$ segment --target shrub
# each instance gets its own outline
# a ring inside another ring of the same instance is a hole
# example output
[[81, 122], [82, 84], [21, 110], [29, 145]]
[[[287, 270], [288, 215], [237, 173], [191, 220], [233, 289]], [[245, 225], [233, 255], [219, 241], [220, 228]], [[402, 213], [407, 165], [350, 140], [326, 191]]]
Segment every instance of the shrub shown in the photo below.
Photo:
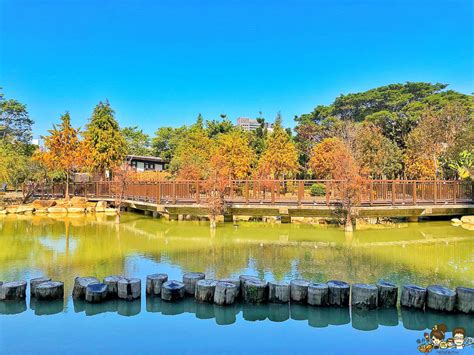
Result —
[[314, 183], [310, 188], [310, 195], [313, 196], [324, 196], [326, 192], [325, 187], [325, 185], [321, 183]]

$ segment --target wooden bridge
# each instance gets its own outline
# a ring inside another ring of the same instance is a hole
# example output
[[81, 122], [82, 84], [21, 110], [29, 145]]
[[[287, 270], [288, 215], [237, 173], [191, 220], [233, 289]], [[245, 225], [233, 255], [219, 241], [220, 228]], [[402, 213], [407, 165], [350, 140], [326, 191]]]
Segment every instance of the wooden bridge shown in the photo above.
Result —
[[[341, 201], [339, 188], [343, 181], [331, 180], [231, 180], [223, 189], [224, 199], [229, 215], [308, 217], [328, 217], [334, 214]], [[360, 217], [416, 217], [425, 215], [446, 216], [469, 214], [474, 213], [474, 185], [470, 181], [420, 180], [368, 180], [361, 189], [357, 210]], [[129, 182], [125, 184], [112, 181], [100, 181], [81, 183], [72, 183], [69, 187], [69, 194], [76, 196], [82, 196], [92, 200], [103, 199], [113, 201], [120, 197], [126, 207], [167, 214], [172, 218], [182, 215], [208, 215], [207, 207], [211, 192], [207, 181], [192, 181], [170, 180], [169, 181]], [[43, 197], [64, 196], [65, 184], [55, 184], [42, 187], [37, 193]]]

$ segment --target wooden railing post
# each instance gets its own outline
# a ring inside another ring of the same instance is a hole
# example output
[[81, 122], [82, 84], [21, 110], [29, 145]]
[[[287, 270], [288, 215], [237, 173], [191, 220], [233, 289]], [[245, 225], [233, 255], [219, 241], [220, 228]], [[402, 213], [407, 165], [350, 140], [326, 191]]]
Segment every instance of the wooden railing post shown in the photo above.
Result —
[[199, 180], [197, 180], [196, 183], [196, 203], [199, 204], [200, 202], [200, 189]]
[[413, 183], [413, 189], [412, 193], [413, 199], [413, 204], [416, 205], [417, 203], [417, 184], [415, 180]]
[[392, 180], [392, 205], [395, 205], [395, 182], [396, 181]]
[[173, 204], [176, 204], [176, 181], [173, 181], [172, 188], [172, 198]]
[[437, 202], [437, 183], [435, 179], [434, 181], [434, 191], [433, 195], [434, 201], [433, 201], [435, 205]]
[[87, 186], [86, 182], [83, 183], [84, 189], [84, 195], [86, 199], [87, 197]]
[[453, 204], [456, 204], [457, 200], [458, 181], [454, 181], [453, 184]]
[[271, 203], [274, 204], [275, 202], [275, 181], [272, 181], [271, 186]]
[[304, 182], [302, 181], [298, 181], [298, 205], [301, 205], [304, 195]]
[[374, 182], [370, 181], [369, 194], [369, 202], [372, 207], [373, 204], [373, 183]]
[[248, 180], [246, 180], [245, 183], [245, 200], [247, 204], [249, 201], [249, 191]]
[[325, 185], [325, 192], [326, 202], [326, 206], [329, 206], [330, 202], [331, 191], [330, 190], [330, 186], [326, 180]]
[[156, 202], [157, 204], [161, 204], [161, 182], [157, 182], [157, 187], [156, 198]]

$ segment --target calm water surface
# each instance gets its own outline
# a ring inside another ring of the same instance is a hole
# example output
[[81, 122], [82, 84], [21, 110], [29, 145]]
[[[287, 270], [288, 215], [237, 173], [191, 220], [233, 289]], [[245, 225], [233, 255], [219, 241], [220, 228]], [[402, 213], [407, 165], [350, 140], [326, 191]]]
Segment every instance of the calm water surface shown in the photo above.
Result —
[[[286, 225], [243, 222], [221, 225], [213, 233], [206, 222], [170, 222], [134, 214], [123, 214], [121, 225], [116, 225], [113, 218], [106, 215], [51, 218], [46, 216], [0, 216], [0, 280], [28, 279], [45, 275], [65, 282], [66, 294], [70, 295], [74, 276], [94, 276], [101, 278], [113, 274], [135, 276], [145, 280], [147, 273], [166, 272], [171, 279], [181, 279], [183, 272], [203, 270], [210, 279], [250, 274], [258, 275], [267, 280], [289, 280], [300, 277], [315, 281], [338, 279], [350, 282], [375, 282], [382, 277], [398, 284], [415, 283], [424, 286], [434, 283], [454, 287], [462, 285], [474, 288], [474, 232], [452, 226], [446, 221], [394, 225], [390, 228], [358, 230], [351, 236], [338, 229], [297, 224]], [[28, 298], [25, 302], [0, 302], [0, 352], [5, 353], [44, 352], [93, 353], [107, 351], [118, 353], [143, 352], [203, 353], [207, 352], [234, 353], [417, 353], [417, 339], [421, 338], [425, 330], [443, 321], [451, 329], [457, 326], [464, 326], [470, 336], [474, 336], [474, 320], [472, 316], [408, 311], [399, 309], [358, 312], [347, 309], [318, 308], [299, 305], [237, 305], [225, 308], [206, 304], [196, 304], [191, 298], [177, 304], [163, 303], [160, 299], [144, 297], [144, 291], [142, 299], [134, 302], [116, 301], [93, 305], [67, 299], [63, 302], [38, 303]], [[472, 347], [461, 352], [474, 352]]]

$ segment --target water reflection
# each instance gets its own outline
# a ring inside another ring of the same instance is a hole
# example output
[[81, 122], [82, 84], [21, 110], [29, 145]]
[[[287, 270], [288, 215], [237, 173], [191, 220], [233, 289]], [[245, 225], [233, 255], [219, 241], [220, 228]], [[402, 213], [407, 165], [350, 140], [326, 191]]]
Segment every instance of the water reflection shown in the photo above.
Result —
[[14, 300], [10, 301], [0, 301], [0, 314], [5, 315], [12, 315], [21, 313], [27, 310], [26, 300], [12, 301]]
[[43, 275], [65, 282], [65, 292], [70, 293], [74, 277], [81, 275], [94, 275], [100, 279], [111, 274], [130, 274], [143, 278], [160, 270], [148, 270], [147, 266], [158, 266], [163, 269], [179, 268], [178, 278], [186, 271], [203, 270], [211, 277], [220, 278], [235, 276], [244, 271], [264, 276], [268, 279], [283, 280], [300, 277], [319, 282], [329, 279], [341, 279], [351, 282], [374, 282], [383, 277], [397, 283], [417, 283], [423, 285], [438, 283], [453, 287], [461, 285], [474, 286], [474, 264], [472, 258], [474, 239], [471, 232], [450, 226], [449, 222], [434, 222], [397, 225], [390, 229], [358, 230], [348, 239], [340, 229], [303, 225], [275, 225], [259, 223], [239, 223], [238, 228], [228, 224], [219, 226], [214, 237], [210, 237], [208, 224], [191, 222], [171, 222], [153, 219], [139, 215], [125, 213], [119, 226], [112, 219], [104, 215], [91, 215], [75, 217], [21, 216], [8, 215], [0, 218], [0, 280], [11, 280]]
[[[401, 324], [406, 329], [420, 331], [431, 328], [436, 324], [445, 323], [450, 330], [456, 327], [464, 327], [468, 336], [474, 336], [474, 323], [470, 314], [452, 314], [403, 308], [399, 309], [393, 308], [370, 310], [351, 309], [347, 307], [316, 307], [300, 304], [254, 304], [238, 303], [228, 306], [220, 306], [209, 303], [198, 303], [191, 297], [172, 303], [163, 301], [158, 297], [146, 297], [146, 300], [124, 301], [126, 300], [108, 300], [102, 303], [90, 303], [80, 300], [73, 300], [73, 313], [83, 313], [87, 316], [94, 316], [107, 313], [113, 313], [127, 317], [138, 316], [141, 312], [143, 302], [147, 313], [156, 313], [165, 316], [178, 316], [185, 313], [194, 315], [196, 319], [206, 320], [213, 319], [217, 325], [228, 325], [236, 323], [241, 312], [243, 320], [250, 322], [264, 321], [281, 322], [292, 320], [300, 322], [306, 322], [310, 327], [321, 328], [351, 324], [352, 328], [362, 331], [373, 331], [382, 326], [397, 326]], [[30, 298], [30, 308], [36, 316], [55, 315], [64, 311], [64, 300], [48, 301], [40, 301]], [[26, 300], [20, 301], [0, 301], [0, 315], [6, 315], [18, 314], [27, 311]]]
[[34, 314], [39, 316], [44, 315], [50, 315], [57, 314], [63, 312], [64, 306], [64, 300], [50, 300], [52, 301], [44, 300], [38, 300], [31, 296], [30, 301], [30, 307], [34, 312]]
[[75, 313], [80, 313], [84, 312], [86, 316], [92, 316], [104, 313], [116, 313], [122, 316], [129, 317], [138, 315], [141, 311], [141, 301], [140, 299], [129, 301], [119, 299], [111, 300], [107, 300], [101, 303], [91, 303], [81, 300], [73, 299], [74, 309]]

